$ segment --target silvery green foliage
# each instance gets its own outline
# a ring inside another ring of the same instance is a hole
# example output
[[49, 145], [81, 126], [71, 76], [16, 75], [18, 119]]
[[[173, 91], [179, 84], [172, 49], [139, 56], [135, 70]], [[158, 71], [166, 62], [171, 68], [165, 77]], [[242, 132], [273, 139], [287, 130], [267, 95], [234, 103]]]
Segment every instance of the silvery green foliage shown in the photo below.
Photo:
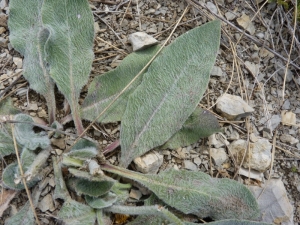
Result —
[[[160, 46], [153, 46], [140, 51], [134, 52], [128, 55], [117, 68], [104, 74], [100, 76], [95, 77], [93, 81], [89, 87], [89, 91], [82, 105], [81, 114], [83, 118], [92, 121], [107, 107], [110, 103], [140, 71], [148, 62], [155, 54], [158, 50]], [[116, 100], [116, 101], [99, 119], [98, 121], [103, 123], [114, 122], [120, 121], [123, 115], [127, 105], [128, 97], [142, 81], [142, 75]]]
[[109, 225], [113, 224], [113, 223], [110, 218], [108, 214], [104, 212], [102, 211], [104, 210], [96, 210], [96, 214], [97, 220], [98, 225]]
[[89, 206], [80, 203], [76, 201], [70, 199], [64, 203], [61, 209], [58, 214], [59, 219], [63, 221], [65, 225], [94, 225], [96, 217], [95, 211]]
[[84, 159], [89, 159], [95, 157], [98, 153], [98, 147], [96, 143], [92, 141], [85, 139], [80, 139], [72, 148], [70, 152], [66, 154], [65, 155], [72, 158], [86, 160]]
[[144, 75], [142, 82], [130, 96], [128, 102], [121, 124], [121, 157], [120, 161], [122, 166], [127, 167], [133, 159], [145, 153], [151, 149], [163, 144], [175, 133], [182, 128], [183, 124], [193, 112], [200, 100], [208, 84], [210, 72], [214, 64], [219, 47], [220, 37], [220, 21], [212, 21], [200, 27], [191, 30], [176, 39], [173, 43], [166, 47], [162, 53], [153, 61]]
[[[35, 225], [35, 220], [33, 212], [29, 202], [29, 200], [18, 212], [5, 221], [5, 225]], [[44, 188], [45, 187], [37, 187], [33, 189], [32, 194], [32, 201], [34, 206], [36, 206], [40, 197], [41, 193]]]
[[[3, 183], [5, 187], [10, 189], [17, 190], [23, 190], [24, 186], [21, 180], [19, 167], [17, 163], [13, 163], [9, 165], [4, 169], [2, 176]], [[21, 160], [21, 164], [24, 172], [28, 170], [28, 169], [34, 161], [36, 154], [32, 151], [29, 150], [25, 148], [23, 148], [20, 159]], [[37, 183], [39, 179], [36, 177], [27, 182], [26, 181], [28, 188], [29, 188], [33, 186]], [[18, 181], [18, 183], [15, 183], [16, 178]]]
[[80, 93], [82, 88], [88, 81], [89, 75], [92, 67], [93, 57], [94, 22], [92, 13], [87, 0], [54, 0], [52, 1], [44, 1], [41, 14], [43, 25], [49, 34], [45, 47], [47, 53], [46, 58], [49, 65], [51, 78], [53, 78], [59, 90], [64, 94], [70, 105], [72, 112], [74, 122], [79, 133], [81, 134], [83, 129], [79, 115], [79, 106], [78, 102]]
[[14, 115], [20, 113], [20, 110], [19, 110], [13, 106], [13, 102], [11, 98], [7, 98], [5, 99], [0, 101], [0, 111], [1, 115]]
[[208, 223], [208, 225], [271, 225], [273, 224], [260, 222], [255, 221], [239, 220], [232, 220], [228, 219], [230, 220], [224, 220]]
[[45, 59], [44, 44], [45, 46], [44, 30], [41, 17], [41, 10], [44, 0], [28, 0], [24, 1], [14, 0], [9, 1], [9, 15], [8, 26], [10, 30], [10, 42], [14, 48], [24, 56], [23, 67], [24, 71], [23, 76], [27, 79], [30, 84], [30, 88], [43, 95], [46, 99], [49, 111], [50, 122], [53, 123], [55, 116], [55, 108], [54, 83], [50, 76]]
[[85, 198], [86, 201], [89, 206], [96, 209], [102, 209], [108, 207], [112, 205], [117, 201], [117, 197], [114, 193], [110, 192], [108, 192], [108, 193], [102, 196], [98, 197], [93, 197], [86, 195]]
[[197, 107], [193, 113], [189, 117], [185, 122], [182, 128], [171, 137], [161, 148], [165, 148], [176, 149], [183, 146], [187, 146], [196, 143], [201, 138], [207, 137], [214, 133], [221, 131], [217, 118], [212, 114], [210, 112], [199, 107]]
[[28, 202], [18, 211], [19, 212], [5, 221], [5, 225], [35, 225], [35, 220], [34, 215], [29, 202]]
[[16, 139], [19, 144], [31, 150], [37, 150], [35, 149], [40, 148], [44, 149], [49, 147], [50, 145], [50, 141], [47, 135], [48, 134], [43, 132], [37, 133], [36, 134], [33, 130], [33, 126], [29, 123], [34, 123], [33, 119], [29, 116], [24, 114], [18, 114], [14, 116], [14, 120], [20, 122], [15, 124], [14, 134]]
[[141, 174], [127, 170], [126, 169], [106, 164], [102, 166], [102, 170], [108, 171], [136, 181], [150, 189], [160, 199], [169, 205], [186, 214], [193, 214], [203, 218], [205, 217], [209, 217], [216, 220], [227, 219], [254, 219], [258, 216], [259, 210], [256, 200], [249, 190], [243, 185], [233, 180], [212, 178], [208, 175], [199, 171], [195, 172], [183, 170], [178, 171], [173, 169], [165, 171], [157, 175]]
[[2, 158], [5, 156], [15, 153], [14, 145], [11, 133], [10, 125], [8, 124], [0, 124], [0, 158]]
[[53, 156], [52, 158], [54, 174], [55, 182], [56, 186], [55, 184], [54, 196], [53, 194], [54, 199], [58, 199], [56, 198], [62, 199], [65, 201], [66, 201], [72, 198], [70, 196], [69, 194], [65, 183], [63, 177], [61, 167], [61, 162], [58, 162], [56, 158]]
[[76, 158], [69, 157], [65, 155], [64, 154], [62, 162], [64, 166], [71, 167], [82, 167], [84, 163], [84, 161]]
[[88, 195], [93, 197], [97, 197], [102, 196], [108, 193], [114, 184], [115, 180], [111, 178], [104, 175], [100, 176], [93, 176], [88, 173], [88, 172], [77, 170], [78, 169], [69, 168], [69, 172], [76, 177], [71, 180], [71, 182], [72, 186], [77, 193], [78, 195], [83, 194]]
[[121, 204], [121, 203], [125, 203], [125, 202], [129, 197], [129, 190], [131, 187], [131, 185], [129, 184], [124, 184], [117, 181], [116, 181], [111, 189], [111, 193], [112, 192], [116, 195], [118, 199], [118, 203]]

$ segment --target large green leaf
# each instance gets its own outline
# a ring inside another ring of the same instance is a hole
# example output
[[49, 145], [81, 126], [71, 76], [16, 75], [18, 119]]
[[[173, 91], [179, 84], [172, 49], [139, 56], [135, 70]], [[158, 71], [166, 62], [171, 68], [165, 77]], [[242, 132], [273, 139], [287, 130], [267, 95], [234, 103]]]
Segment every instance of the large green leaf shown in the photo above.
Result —
[[23, 76], [27, 79], [30, 84], [30, 88], [43, 95], [47, 102], [49, 114], [49, 120], [51, 124], [55, 118], [55, 108], [54, 83], [50, 76], [45, 60], [44, 46], [48, 33], [43, 27], [41, 19], [41, 10], [44, 0], [28, 0], [24, 1], [14, 0], [9, 1], [9, 17], [8, 24], [10, 31], [10, 42], [14, 48], [24, 56], [23, 67], [24, 71]]
[[14, 119], [20, 123], [15, 123], [15, 127], [14, 134], [18, 143], [26, 148], [31, 150], [35, 150], [39, 147], [43, 149], [48, 148], [50, 145], [50, 141], [46, 133], [43, 132], [37, 133], [34, 132], [33, 127], [34, 126], [29, 123], [34, 123], [33, 119], [29, 116], [24, 114], [18, 114], [14, 116]]
[[[125, 87], [134, 77], [143, 68], [159, 49], [159, 46], [151, 46], [149, 48], [129, 54], [116, 69], [115, 69], [95, 78], [89, 87], [89, 91], [83, 103], [81, 110], [82, 114], [82, 118], [92, 121], [96, 118]], [[141, 82], [143, 76], [140, 76], [116, 101], [99, 119], [98, 121], [104, 123], [120, 121], [125, 111], [128, 99], [128, 97], [135, 89]]]
[[102, 209], [110, 206], [116, 202], [117, 200], [117, 196], [114, 194], [110, 192], [108, 192], [108, 193], [102, 196], [97, 198], [86, 195], [85, 198], [87, 204], [93, 208], [98, 209]]
[[77, 129], [77, 132], [81, 134], [83, 129], [79, 115], [79, 106], [78, 102], [80, 93], [83, 86], [87, 83], [93, 60], [93, 47], [94, 29], [93, 16], [87, 0], [53, 0], [49, 1], [45, 1], [42, 10], [42, 18], [43, 24], [49, 32], [49, 37], [46, 44], [47, 60], [49, 63], [51, 77], [54, 79], [58, 88], [64, 95], [68, 101], [72, 111], [73, 119]]
[[261, 222], [255, 221], [239, 220], [227, 219], [229, 220], [214, 221], [216, 222], [206, 223], [209, 225], [271, 225], [273, 224]]
[[157, 175], [149, 175], [137, 173], [123, 168], [106, 164], [101, 167], [105, 171], [111, 172], [136, 181], [153, 191], [157, 197], [169, 205], [186, 214], [193, 214], [203, 218], [205, 217], [209, 217], [216, 220], [225, 219], [254, 219], [258, 216], [259, 210], [256, 200], [249, 190], [243, 185], [233, 180], [212, 178], [205, 173], [182, 170], [178, 171], [173, 169], [165, 171]]
[[5, 225], [35, 225], [35, 220], [33, 212], [29, 202], [27, 202], [17, 213], [5, 221]]
[[195, 143], [201, 138], [207, 137], [214, 133], [221, 131], [217, 118], [212, 114], [208, 111], [204, 110], [198, 106], [193, 113], [189, 117], [181, 129], [172, 136], [170, 140], [161, 147], [166, 148], [175, 149], [183, 146], [187, 146]]
[[214, 64], [219, 46], [220, 36], [220, 21], [214, 21], [189, 31], [178, 38], [163, 51], [152, 63], [143, 77], [143, 81], [129, 98], [125, 113], [123, 116], [121, 126], [121, 165], [128, 166], [133, 159], [145, 153], [155, 147], [163, 144], [175, 133], [182, 128], [183, 124], [193, 112], [200, 100], [208, 84], [210, 72]]

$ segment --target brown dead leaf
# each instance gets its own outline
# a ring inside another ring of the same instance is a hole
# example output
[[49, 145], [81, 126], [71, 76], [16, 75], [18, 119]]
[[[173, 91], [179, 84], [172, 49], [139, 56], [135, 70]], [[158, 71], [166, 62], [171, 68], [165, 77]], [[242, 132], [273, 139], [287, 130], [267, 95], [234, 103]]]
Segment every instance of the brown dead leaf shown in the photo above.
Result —
[[18, 192], [18, 191], [2, 189], [2, 192], [0, 194], [0, 217], [2, 216], [4, 211], [8, 208], [10, 202], [15, 196]]

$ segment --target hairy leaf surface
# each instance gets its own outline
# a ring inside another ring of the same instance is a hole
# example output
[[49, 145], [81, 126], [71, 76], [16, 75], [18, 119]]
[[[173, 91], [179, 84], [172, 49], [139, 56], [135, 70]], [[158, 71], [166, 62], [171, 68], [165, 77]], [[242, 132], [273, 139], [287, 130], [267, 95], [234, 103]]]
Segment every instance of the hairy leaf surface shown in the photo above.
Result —
[[74, 122], [79, 133], [81, 133], [83, 129], [79, 115], [79, 107], [78, 100], [82, 87], [87, 83], [93, 60], [93, 42], [94, 34], [93, 17], [87, 0], [54, 0], [50, 1], [45, 1], [42, 10], [42, 17], [43, 25], [49, 30], [49, 37], [46, 44], [47, 60], [49, 63], [51, 77], [54, 79], [59, 90], [64, 94], [70, 105], [72, 112]]
[[214, 133], [221, 131], [217, 118], [212, 114], [210, 112], [203, 109], [198, 106], [193, 113], [189, 117], [181, 129], [172, 136], [161, 148], [166, 148], [175, 149], [183, 146], [187, 146], [195, 143], [201, 138], [207, 137]]
[[[82, 113], [82, 118], [92, 121], [96, 118], [125, 87], [139, 72], [143, 68], [159, 49], [159, 46], [152, 46], [148, 48], [140, 51], [134, 52], [128, 55], [117, 68], [104, 74], [100, 76], [95, 77], [93, 81], [89, 87], [89, 91], [83, 103], [81, 111]], [[128, 99], [128, 97], [141, 82], [143, 76], [140, 76], [116, 101], [99, 119], [98, 121], [103, 123], [114, 122], [120, 121], [125, 111]]]
[[133, 159], [145, 153], [151, 149], [163, 144], [176, 132], [181, 129], [184, 123], [195, 109], [201, 98], [208, 84], [210, 72], [214, 64], [219, 46], [220, 36], [220, 21], [212, 21], [200, 27], [191, 30], [178, 38], [163, 51], [152, 63], [143, 77], [143, 81], [130, 96], [125, 113], [122, 118], [121, 131], [121, 165], [127, 167]]
[[273, 225], [269, 223], [268, 223], [253, 221], [242, 220], [238, 220], [228, 219], [229, 220], [214, 221], [216, 222], [206, 223], [209, 225]]
[[18, 114], [14, 116], [14, 120], [18, 121], [21, 123], [16, 123], [15, 126], [14, 134], [18, 143], [27, 148], [31, 150], [35, 150], [39, 147], [43, 149], [48, 148], [50, 145], [50, 141], [47, 135], [48, 134], [43, 132], [37, 133], [36, 134], [33, 130], [33, 126], [29, 123], [34, 123], [33, 119], [29, 116], [24, 114]]
[[205, 217], [209, 217], [216, 220], [225, 219], [254, 219], [258, 216], [259, 210], [256, 200], [249, 190], [243, 185], [233, 180], [212, 178], [208, 175], [199, 171], [195, 172], [183, 170], [178, 171], [173, 169], [165, 171], [157, 175], [149, 175], [137, 173], [126, 169], [106, 164], [101, 167], [103, 170], [117, 174], [127, 178], [132, 179], [142, 184], [154, 192], [157, 197], [169, 205], [186, 214], [193, 214], [203, 218]]
[[72, 148], [70, 152], [65, 155], [68, 157], [74, 158], [76, 159], [80, 159], [85, 160], [83, 159], [88, 159], [92, 158], [96, 156], [98, 152], [96, 143], [85, 139], [80, 139]]
[[24, 1], [14, 0], [9, 1], [9, 17], [8, 24], [10, 31], [10, 42], [14, 48], [24, 56], [23, 67], [24, 71], [23, 76], [27, 79], [30, 84], [30, 88], [43, 95], [46, 99], [49, 111], [49, 119], [51, 123], [55, 120], [55, 108], [54, 83], [49, 75], [49, 71], [46, 64], [44, 48], [45, 42], [49, 34], [43, 27], [41, 17], [41, 10], [44, 0], [28, 0]]
[[27, 202], [15, 215], [6, 220], [5, 225], [35, 225], [35, 220], [33, 212], [29, 202]]
[[108, 193], [102, 196], [97, 198], [88, 196], [87, 194], [85, 197], [85, 201], [86, 199], [87, 204], [93, 208], [98, 209], [102, 209], [110, 206], [114, 204], [117, 200], [117, 196], [114, 194], [110, 192], [108, 192]]
[[95, 211], [90, 207], [86, 205], [80, 203], [73, 200], [70, 200], [65, 202], [58, 214], [59, 219], [60, 219], [67, 225], [94, 225], [96, 217]]
[[15, 153], [14, 145], [13, 140], [11, 135], [11, 131], [10, 126], [9, 124], [1, 124], [0, 127], [0, 157], [2, 158], [5, 156]]

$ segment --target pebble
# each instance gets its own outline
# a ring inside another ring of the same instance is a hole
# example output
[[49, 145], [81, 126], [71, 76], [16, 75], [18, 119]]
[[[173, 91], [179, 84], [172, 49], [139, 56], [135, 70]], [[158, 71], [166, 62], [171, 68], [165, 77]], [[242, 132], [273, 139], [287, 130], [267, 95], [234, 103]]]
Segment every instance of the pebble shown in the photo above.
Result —
[[189, 160], [184, 160], [183, 163], [184, 166], [182, 167], [188, 170], [194, 171], [198, 171], [198, 169], [197, 165], [192, 162]]
[[13, 61], [14, 63], [17, 67], [17, 69], [21, 69], [23, 65], [23, 62], [21, 58], [17, 57], [13, 57]]
[[208, 9], [212, 12], [216, 14], [218, 14], [218, 11], [216, 6], [211, 2], [207, 2], [206, 5]]
[[133, 48], [133, 51], [135, 51], [143, 49], [152, 45], [154, 45], [158, 43], [158, 41], [156, 39], [144, 32], [135, 32], [137, 33], [130, 34], [128, 38], [128, 40], [131, 44]]
[[51, 212], [55, 210], [55, 208], [53, 202], [52, 195], [50, 194], [48, 194], [39, 202], [38, 207], [42, 212], [51, 211]]
[[237, 17], [234, 13], [230, 12], [226, 12], [225, 15], [226, 19], [230, 21], [231, 20], [233, 20]]
[[253, 111], [254, 113], [254, 109], [247, 104], [241, 97], [235, 95], [225, 94], [224, 94], [217, 99], [216, 109], [221, 115], [225, 117], [229, 120], [240, 120], [240, 119], [250, 115]]
[[211, 76], [222, 76], [223, 74], [222, 69], [221, 68], [217, 66], [213, 66], [213, 68], [211, 72]]
[[[254, 169], [258, 171], [263, 172], [268, 169], [271, 163], [271, 152], [272, 146], [267, 139], [263, 138], [259, 138], [256, 143], [249, 143], [249, 151], [251, 152], [248, 152], [247, 147], [247, 141], [243, 140], [238, 140], [231, 143], [228, 147], [232, 155], [235, 157], [237, 164], [241, 164], [243, 157], [244, 159], [243, 164], [242, 164], [245, 168], [249, 168]], [[244, 155], [246, 150], [247, 150], [247, 153], [244, 158]]]
[[283, 110], [281, 113], [281, 119], [282, 117], [281, 123], [284, 125], [290, 126], [292, 125], [296, 125], [296, 114], [290, 111]]
[[129, 196], [131, 198], [138, 200], [142, 197], [142, 195], [141, 191], [135, 189], [131, 189]]
[[2, 37], [0, 37], [0, 47], [6, 47], [8, 42], [8, 39], [6, 39]]
[[252, 35], [255, 33], [255, 28], [252, 22], [251, 21], [249, 16], [245, 14], [244, 13], [241, 17], [237, 18], [237, 23], [246, 30]]
[[211, 156], [214, 161], [216, 166], [220, 167], [224, 162], [228, 160], [228, 157], [226, 153], [224, 148], [218, 148], [220, 149], [212, 148], [211, 147], [210, 152]]
[[283, 134], [280, 136], [280, 140], [285, 143], [287, 143], [293, 145], [299, 143], [299, 139], [297, 139], [292, 136], [288, 134]]
[[193, 159], [194, 163], [198, 166], [200, 165], [202, 160], [198, 157], [197, 157]]
[[137, 170], [143, 173], [148, 173], [153, 174], [157, 173], [159, 169], [163, 162], [163, 156], [160, 154], [154, 151], [152, 151], [142, 156], [135, 158], [134, 161]]

